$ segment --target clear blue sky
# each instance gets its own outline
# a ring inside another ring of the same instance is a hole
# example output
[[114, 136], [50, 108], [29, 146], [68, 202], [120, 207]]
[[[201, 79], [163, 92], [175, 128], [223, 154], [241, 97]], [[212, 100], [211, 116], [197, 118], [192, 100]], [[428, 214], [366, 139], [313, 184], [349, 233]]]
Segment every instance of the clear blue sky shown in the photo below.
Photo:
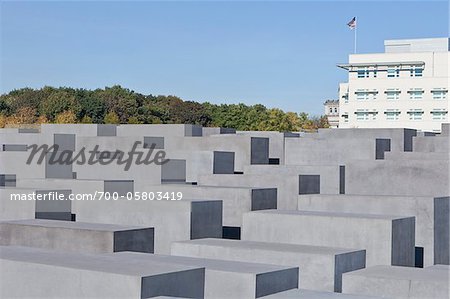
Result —
[[383, 39], [433, 37], [448, 36], [449, 10], [447, 1], [413, 1], [345, 2], [341, 1], [233, 2], [184, 1], [180, 2], [82, 2], [5, 2], [1, 0], [1, 94], [20, 87], [40, 88], [45, 85], [84, 88], [96, 88], [118, 84], [144, 94], [174, 94], [186, 100], [253, 104], [258, 103], [291, 111], [322, 114], [324, 100], [336, 98], [338, 83], [346, 80], [346, 73], [334, 65], [348, 60], [348, 54], [353, 51], [353, 34], [345, 24], [354, 16], [358, 16], [358, 53], [383, 51]]

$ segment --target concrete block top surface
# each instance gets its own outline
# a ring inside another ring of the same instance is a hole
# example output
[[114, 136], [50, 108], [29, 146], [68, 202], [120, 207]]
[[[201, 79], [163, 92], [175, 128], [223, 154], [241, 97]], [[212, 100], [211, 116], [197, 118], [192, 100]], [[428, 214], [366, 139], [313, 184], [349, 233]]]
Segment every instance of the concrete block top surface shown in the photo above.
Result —
[[439, 281], [443, 281], [448, 282], [449, 276], [444, 274], [447, 273], [439, 269], [434, 269], [433, 267], [423, 268], [406, 267], [396, 266], [380, 265], [367, 268], [346, 273], [343, 275], [350, 276], [362, 276], [370, 278], [378, 279], [399, 280], [426, 281], [435, 282]]
[[322, 217], [343, 218], [356, 218], [363, 219], [386, 220], [393, 220], [405, 218], [405, 216], [391, 215], [366, 214], [360, 213], [335, 212], [319, 211], [306, 211], [284, 210], [262, 210], [260, 211], [254, 211], [246, 213], [247, 215], [254, 214], [265, 214], [278, 215], [287, 217], [291, 216], [296, 217], [296, 216], [315, 217]]
[[1, 221], [0, 224], [27, 226], [36, 226], [50, 228], [72, 229], [83, 230], [103, 231], [107, 232], [124, 231], [132, 230], [145, 229], [149, 227], [132, 226], [111, 224], [93, 223], [80, 222], [68, 221], [55, 220], [35, 219], [26, 219], [24, 220], [19, 220]]
[[309, 245], [302, 245], [281, 243], [265, 242], [254, 241], [234, 240], [220, 239], [207, 238], [201, 239], [183, 241], [174, 242], [176, 243], [215, 247], [222, 247], [242, 249], [254, 251], [258, 250], [291, 253], [326, 255], [335, 255], [348, 253], [354, 251], [359, 251], [359, 249], [354, 249], [333, 247]]
[[117, 259], [114, 255], [61, 252], [50, 250], [17, 246], [0, 246], [0, 259], [14, 261], [48, 265], [52, 266], [78, 269], [90, 271], [114, 273], [116, 274], [141, 277], [158, 275], [181, 271], [199, 269], [202, 267], [196, 267], [171, 263], [166, 263], [142, 260], [138, 261], [131, 259]]
[[187, 265], [195, 267], [203, 267], [207, 269], [228, 272], [234, 272], [255, 274], [279, 271], [296, 268], [276, 265], [245, 262], [238, 262], [223, 260], [188, 257], [169, 255], [152, 254], [133, 252], [118, 252], [116, 253], [106, 254], [126, 261], [132, 260], [139, 261], [144, 261], [166, 263], [172, 263], [182, 265]]
[[329, 299], [327, 298], [334, 299], [369, 299], [380, 298], [382, 297], [365, 296], [361, 295], [357, 295], [345, 294], [333, 292], [327, 292], [317, 291], [302, 289], [293, 289], [287, 291], [281, 292], [271, 295], [264, 297], [268, 299], [285, 298], [311, 299]]

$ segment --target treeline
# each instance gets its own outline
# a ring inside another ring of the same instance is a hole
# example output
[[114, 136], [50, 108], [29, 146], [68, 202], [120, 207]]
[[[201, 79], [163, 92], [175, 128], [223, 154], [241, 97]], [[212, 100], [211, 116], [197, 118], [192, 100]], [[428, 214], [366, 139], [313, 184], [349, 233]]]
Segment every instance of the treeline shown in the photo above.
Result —
[[22, 88], [0, 96], [0, 127], [10, 127], [25, 124], [56, 123], [100, 123], [117, 124], [121, 123], [136, 124], [198, 124], [204, 126], [228, 127], [240, 130], [295, 131], [304, 130], [312, 130], [328, 126], [326, 117], [310, 117], [305, 113], [285, 112], [277, 108], [269, 109], [260, 104], [250, 106], [243, 104], [221, 104], [201, 103], [190, 101], [184, 101], [176, 96], [144, 95], [117, 85], [103, 89], [90, 90], [84, 89], [44, 87], [40, 89]]

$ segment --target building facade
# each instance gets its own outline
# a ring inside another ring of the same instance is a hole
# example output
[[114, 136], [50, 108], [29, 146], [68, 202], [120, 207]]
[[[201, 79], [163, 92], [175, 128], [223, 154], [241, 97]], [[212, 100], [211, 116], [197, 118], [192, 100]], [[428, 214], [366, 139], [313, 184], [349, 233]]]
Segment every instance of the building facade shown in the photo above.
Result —
[[433, 38], [431, 39], [397, 40], [385, 40], [385, 53], [365, 54], [355, 54], [349, 55], [349, 63], [337, 65], [348, 71], [348, 82], [339, 84], [339, 105], [340, 111], [339, 128], [411, 128], [426, 131], [439, 132], [441, 128], [441, 123], [449, 122], [448, 112], [449, 108], [448, 88], [449, 84], [449, 38]]
[[330, 126], [330, 128], [338, 128], [339, 126], [339, 101], [337, 100], [328, 100], [324, 102], [324, 113], [327, 117], [328, 122]]

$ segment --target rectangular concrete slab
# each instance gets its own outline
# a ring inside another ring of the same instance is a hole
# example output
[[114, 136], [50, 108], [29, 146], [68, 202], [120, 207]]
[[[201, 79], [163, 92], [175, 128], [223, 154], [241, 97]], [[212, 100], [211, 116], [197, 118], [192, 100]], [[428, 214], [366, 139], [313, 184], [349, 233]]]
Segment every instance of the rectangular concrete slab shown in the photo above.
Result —
[[0, 245], [8, 245], [34, 247], [64, 251], [91, 253], [102, 253], [122, 251], [133, 251], [153, 253], [154, 249], [154, 229], [144, 227], [78, 222], [35, 219], [21, 220], [0, 222]]
[[380, 265], [347, 273], [343, 275], [343, 292], [351, 294], [372, 295], [383, 297], [400, 298], [449, 298], [449, 277], [448, 272], [441, 269], [427, 268], [422, 269], [418, 268], [387, 266]]
[[266, 210], [246, 213], [245, 212], [243, 220], [242, 240], [310, 245], [340, 247], [348, 247], [365, 249], [367, 254], [367, 266], [383, 264], [388, 265], [395, 265], [414, 266], [415, 218], [398, 216], [361, 214], [329, 212], [297, 211]]
[[369, 296], [357, 295], [346, 294], [331, 292], [326, 292], [316, 291], [305, 289], [296, 289], [282, 292], [272, 295], [266, 296], [268, 297], [264, 297], [268, 299], [288, 298], [309, 299], [365, 299], [371, 299], [382, 298], [380, 297]]
[[191, 298], [204, 298], [204, 268], [168, 263], [160, 263], [117, 259], [113, 256], [96, 254], [66, 253], [42, 249], [12, 246], [0, 246], [0, 271], [2, 278], [0, 282], [0, 297], [5, 298], [17, 297], [28, 298], [128, 298], [146, 298], [160, 296], [169, 296]]
[[[434, 239], [439, 240], [447, 234], [441, 233], [435, 239], [434, 234], [434, 227], [440, 223], [441, 227], [446, 227], [444, 223], [449, 216], [445, 217], [445, 208], [439, 208], [437, 210], [442, 217], [433, 217], [435, 206], [435, 199], [431, 196], [387, 196], [365, 195], [300, 195], [298, 198], [298, 209], [305, 211], [345, 212], [350, 213], [359, 213], [382, 214], [388, 215], [392, 214], [416, 217], [416, 247], [423, 247], [423, 265], [428, 266], [434, 264]], [[438, 249], [439, 252], [448, 252], [448, 245], [447, 248]]]
[[112, 254], [117, 258], [127, 261], [132, 260], [138, 262], [152, 262], [171, 263], [196, 267], [205, 267], [205, 298], [257, 298], [298, 287], [298, 268], [274, 265], [243, 262], [235, 262], [216, 259], [193, 258], [180, 256], [123, 252]]
[[217, 239], [200, 239], [173, 243], [171, 253], [175, 255], [206, 258], [214, 258], [232, 261], [266, 263], [279, 265], [299, 267], [300, 271], [299, 282], [300, 286], [309, 289], [328, 291], [340, 291], [342, 273], [353, 270], [360, 269], [365, 267], [365, 251], [361, 250], [315, 246], [260, 242]]

